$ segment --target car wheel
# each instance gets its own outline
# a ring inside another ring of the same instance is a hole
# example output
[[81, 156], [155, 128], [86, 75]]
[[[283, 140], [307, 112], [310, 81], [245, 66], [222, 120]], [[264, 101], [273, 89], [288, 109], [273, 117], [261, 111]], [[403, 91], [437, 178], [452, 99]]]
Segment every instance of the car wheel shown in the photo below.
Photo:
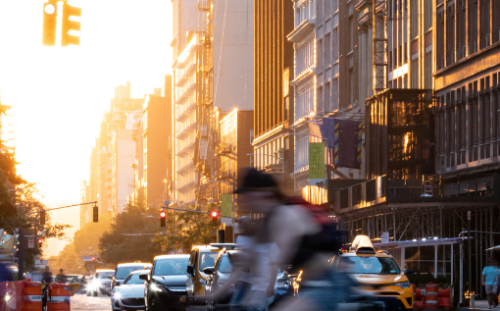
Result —
[[96, 291], [92, 291], [92, 295], [93, 297], [97, 297], [98, 295], [97, 289]]
[[87, 291], [86, 294], [87, 296], [91, 296], [91, 292], [89, 291]]

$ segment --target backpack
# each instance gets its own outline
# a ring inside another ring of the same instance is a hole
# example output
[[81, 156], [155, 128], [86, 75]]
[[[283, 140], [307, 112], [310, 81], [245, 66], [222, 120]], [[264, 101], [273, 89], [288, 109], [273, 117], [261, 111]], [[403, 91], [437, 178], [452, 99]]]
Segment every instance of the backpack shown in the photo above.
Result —
[[338, 230], [334, 219], [328, 211], [328, 205], [315, 205], [308, 202], [301, 197], [293, 197], [287, 199], [286, 205], [301, 205], [310, 215], [314, 222], [321, 226], [321, 230], [313, 235], [307, 235], [302, 237], [298, 250], [294, 257], [291, 261], [292, 269], [296, 271], [317, 253], [337, 253], [341, 248], [345, 232]]

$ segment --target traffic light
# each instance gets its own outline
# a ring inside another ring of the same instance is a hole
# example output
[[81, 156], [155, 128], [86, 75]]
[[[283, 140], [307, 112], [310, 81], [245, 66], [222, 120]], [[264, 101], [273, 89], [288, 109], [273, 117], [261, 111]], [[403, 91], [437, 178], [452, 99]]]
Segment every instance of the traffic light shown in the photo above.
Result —
[[97, 205], [96, 204], [93, 208], [93, 222], [98, 222], [98, 216], [99, 210]]
[[211, 215], [212, 221], [214, 225], [217, 223], [218, 213], [217, 211], [212, 211], [210, 215]]
[[42, 246], [42, 239], [38, 239], [38, 245], [40, 249]]
[[70, 20], [70, 17], [81, 17], [81, 8], [72, 6], [65, 2], [63, 5], [62, 31], [61, 36], [61, 46], [76, 45], [80, 45], [80, 37], [68, 33], [71, 31], [80, 31], [81, 26], [80, 21]]
[[39, 216], [40, 216], [39, 222], [41, 226], [44, 226], [45, 225], [46, 217], [45, 219], [46, 214], [45, 216], [45, 211], [41, 211]]
[[55, 46], [56, 36], [57, 12], [57, 6], [56, 2], [51, 1], [44, 4], [43, 9], [43, 27], [42, 44], [46, 46]]
[[165, 227], [166, 225], [166, 213], [165, 211], [161, 211], [160, 214], [161, 227]]

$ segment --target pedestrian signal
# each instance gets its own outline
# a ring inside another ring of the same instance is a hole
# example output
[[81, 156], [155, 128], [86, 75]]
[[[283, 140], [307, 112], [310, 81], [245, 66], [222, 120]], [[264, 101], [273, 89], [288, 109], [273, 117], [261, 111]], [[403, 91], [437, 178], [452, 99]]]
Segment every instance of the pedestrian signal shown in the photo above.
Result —
[[99, 212], [98, 207], [96, 204], [93, 208], [93, 222], [98, 222], [98, 214]]
[[166, 213], [165, 211], [161, 211], [160, 213], [160, 217], [161, 227], [165, 227], [166, 225]]

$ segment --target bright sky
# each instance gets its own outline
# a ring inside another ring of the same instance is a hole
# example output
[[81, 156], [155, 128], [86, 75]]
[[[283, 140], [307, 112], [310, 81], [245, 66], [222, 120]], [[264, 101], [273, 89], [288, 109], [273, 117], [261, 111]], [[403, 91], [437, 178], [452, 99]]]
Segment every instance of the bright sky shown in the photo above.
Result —
[[[88, 179], [90, 151], [98, 131], [103, 112], [108, 108], [116, 86], [131, 81], [133, 97], [143, 97], [145, 93], [152, 93], [154, 88], [161, 87], [163, 75], [171, 73], [172, 52], [169, 45], [172, 39], [171, 0], [69, 0], [69, 4], [82, 8], [81, 28], [81, 42], [79, 47], [45, 47], [41, 45], [42, 32], [43, 0], [0, 0], [0, 91], [2, 104], [15, 106], [15, 123], [18, 170], [26, 180], [39, 182], [39, 187], [45, 196], [45, 203], [50, 206], [62, 203], [79, 203], [80, 180]], [[52, 212], [57, 221], [78, 225], [78, 208], [72, 208], [74, 217], [69, 218], [67, 213]]]

